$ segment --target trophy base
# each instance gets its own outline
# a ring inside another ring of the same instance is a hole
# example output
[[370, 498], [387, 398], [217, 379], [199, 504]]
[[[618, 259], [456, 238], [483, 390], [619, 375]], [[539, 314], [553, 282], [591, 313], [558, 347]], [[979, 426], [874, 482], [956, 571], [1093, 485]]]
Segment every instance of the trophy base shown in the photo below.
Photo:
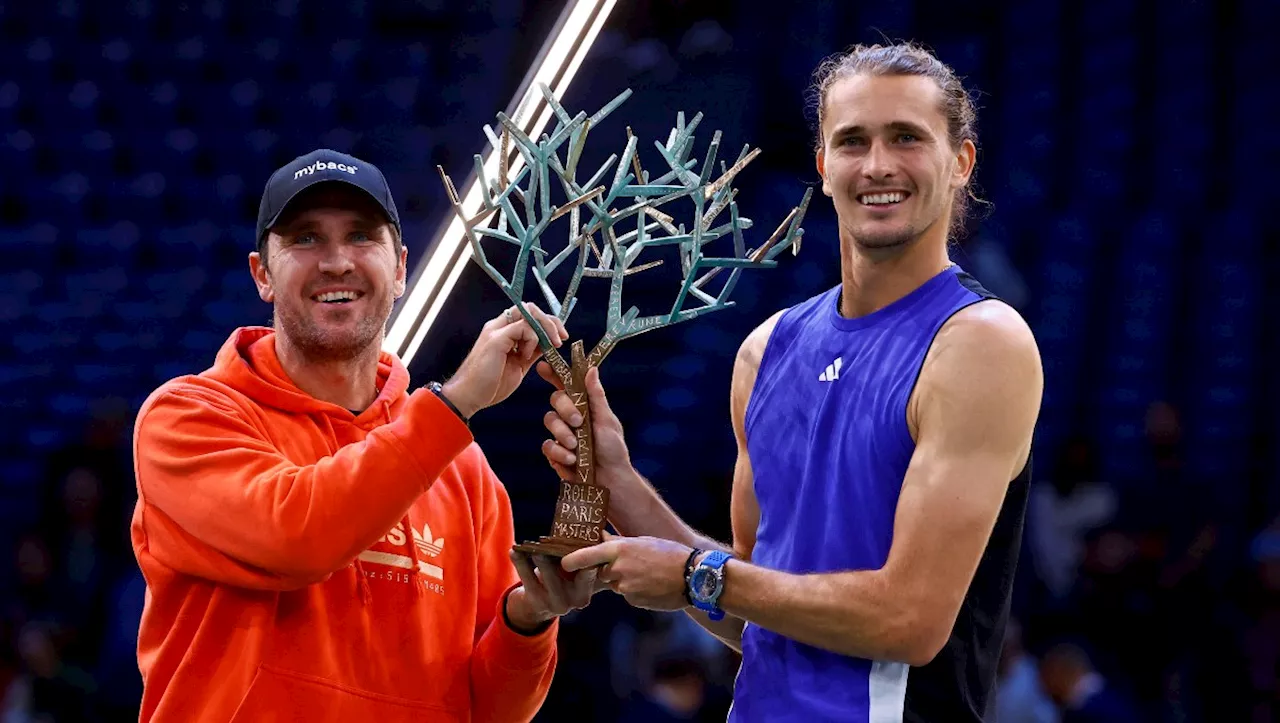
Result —
[[555, 559], [559, 559], [573, 552], [594, 545], [591, 543], [579, 540], [549, 537], [545, 536], [536, 541], [527, 541], [512, 547], [517, 551], [532, 555], [541, 555]]

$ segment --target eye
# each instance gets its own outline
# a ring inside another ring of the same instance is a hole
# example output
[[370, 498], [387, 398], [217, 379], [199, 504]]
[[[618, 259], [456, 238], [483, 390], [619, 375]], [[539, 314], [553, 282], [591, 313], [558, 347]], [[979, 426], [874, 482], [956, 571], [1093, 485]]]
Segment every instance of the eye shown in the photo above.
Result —
[[371, 240], [371, 238], [369, 234], [363, 231], [356, 231], [351, 234], [351, 239], [356, 242], [367, 242]]
[[902, 133], [898, 135], [898, 141], [901, 143], [911, 143], [919, 141], [918, 137], [913, 134], [909, 133]]
[[306, 245], [313, 244], [316, 240], [316, 236], [311, 233], [304, 233], [297, 236], [293, 239], [293, 244], [298, 245]]
[[864, 139], [860, 137], [854, 136], [847, 136], [841, 140], [840, 145], [864, 145]]

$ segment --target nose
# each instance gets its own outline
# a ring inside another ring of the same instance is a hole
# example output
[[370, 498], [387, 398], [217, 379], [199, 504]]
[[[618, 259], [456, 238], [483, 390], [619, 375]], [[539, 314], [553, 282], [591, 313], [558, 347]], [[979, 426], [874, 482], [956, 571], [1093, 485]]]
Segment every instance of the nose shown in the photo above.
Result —
[[892, 154], [880, 139], [873, 139], [863, 160], [863, 175], [869, 179], [883, 179], [892, 178], [894, 174], [894, 167]]
[[348, 245], [343, 243], [324, 243], [323, 251], [319, 261], [319, 270], [326, 275], [341, 276], [355, 269]]

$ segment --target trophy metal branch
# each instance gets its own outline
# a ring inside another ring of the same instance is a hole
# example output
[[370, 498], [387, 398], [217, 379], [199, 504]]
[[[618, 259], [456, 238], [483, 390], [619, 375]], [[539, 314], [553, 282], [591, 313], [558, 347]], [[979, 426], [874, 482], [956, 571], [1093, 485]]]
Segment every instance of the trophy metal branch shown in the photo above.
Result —
[[[753, 222], [739, 213], [732, 181], [761, 151], [744, 147], [731, 167], [720, 162], [720, 174], [712, 180], [722, 133], [715, 131], [703, 163], [689, 157], [702, 113], [687, 123], [682, 111], [664, 143], [653, 143], [667, 169], [655, 179], [640, 166], [637, 137], [627, 128], [627, 143], [620, 159], [612, 154], [585, 183], [578, 181], [579, 164], [588, 134], [631, 96], [628, 88], [591, 117], [581, 112], [571, 117], [544, 84], [538, 86], [557, 119], [555, 129], [534, 142], [505, 113], [497, 113], [501, 136], [486, 124], [484, 132], [500, 157], [497, 178], [486, 178], [480, 155], [475, 156], [475, 170], [484, 203], [480, 213], [467, 218], [451, 178], [437, 167], [455, 212], [463, 222], [475, 261], [493, 279], [536, 332], [542, 352], [585, 420], [577, 429], [576, 479], [562, 481], [551, 535], [515, 547], [523, 552], [557, 557], [601, 541], [608, 508], [608, 489], [595, 483], [593, 445], [585, 384], [586, 370], [599, 364], [621, 340], [733, 306], [729, 297], [743, 269], [776, 267], [775, 257], [788, 247], [797, 254], [804, 231], [800, 226], [812, 194], [811, 187], [766, 241], [748, 252], [742, 234]], [[565, 322], [575, 307], [582, 277], [610, 279], [605, 334], [588, 354], [580, 340], [573, 343], [568, 363], [522, 304], [532, 261], [532, 275], [550, 311]], [[683, 277], [676, 299], [668, 312], [641, 317], [637, 306], [621, 312], [624, 278], [662, 264], [662, 260], [638, 264], [643, 251], [663, 246], [677, 246]], [[505, 277], [489, 260], [482, 241], [488, 237], [519, 248], [511, 277]], [[541, 241], [552, 222], [568, 214], [569, 228], [567, 244], [552, 255]], [[692, 202], [693, 215], [688, 229], [659, 208], [683, 198]], [[573, 268], [563, 297], [554, 294], [549, 276], [568, 261]], [[734, 255], [709, 256], [703, 252], [708, 243], [732, 235]], [[717, 294], [706, 292], [707, 284], [728, 268], [730, 275]], [[513, 179], [510, 175], [511, 144], [525, 161]], [[552, 204], [552, 175], [568, 199], [559, 205]], [[608, 185], [601, 183], [617, 161]], [[727, 209], [729, 220], [714, 226]], [[563, 162], [559, 151], [568, 144]]]

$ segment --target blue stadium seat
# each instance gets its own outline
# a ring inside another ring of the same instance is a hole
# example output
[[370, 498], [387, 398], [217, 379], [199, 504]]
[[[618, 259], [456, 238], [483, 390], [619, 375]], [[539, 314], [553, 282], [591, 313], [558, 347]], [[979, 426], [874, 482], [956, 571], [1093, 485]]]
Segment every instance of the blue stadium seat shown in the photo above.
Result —
[[1131, 40], [1138, 21], [1137, 0], [1087, 0], [1080, 4], [1080, 23], [1082, 40], [1091, 51], [1097, 47], [1092, 41], [1115, 39]]
[[862, 27], [874, 28], [878, 33], [882, 33], [889, 37], [901, 37], [910, 33], [915, 9], [915, 3], [909, 0], [905, 0], [901, 2], [860, 4], [857, 8], [857, 24]]
[[152, 239], [153, 263], [158, 270], [171, 270], [185, 268], [192, 265], [207, 266], [212, 259], [215, 246], [219, 243], [221, 236], [220, 229], [210, 221], [205, 220], [188, 226], [160, 229]]

